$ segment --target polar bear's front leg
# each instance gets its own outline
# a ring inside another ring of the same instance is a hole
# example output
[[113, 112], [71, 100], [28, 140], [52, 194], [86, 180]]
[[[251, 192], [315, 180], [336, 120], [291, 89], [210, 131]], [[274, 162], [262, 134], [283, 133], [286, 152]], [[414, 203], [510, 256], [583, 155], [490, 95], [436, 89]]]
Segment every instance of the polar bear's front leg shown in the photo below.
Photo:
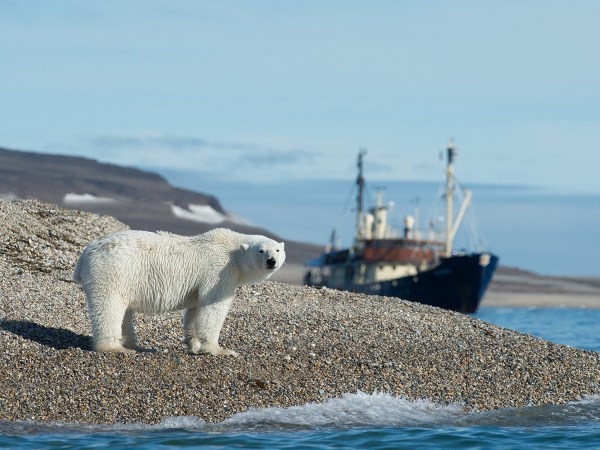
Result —
[[218, 342], [222, 326], [232, 303], [233, 297], [232, 296], [219, 301], [207, 304], [202, 304], [185, 311], [184, 318], [185, 341], [188, 346], [188, 351], [193, 354], [206, 353], [217, 355], [223, 355], [238, 356], [236, 352], [220, 347]]

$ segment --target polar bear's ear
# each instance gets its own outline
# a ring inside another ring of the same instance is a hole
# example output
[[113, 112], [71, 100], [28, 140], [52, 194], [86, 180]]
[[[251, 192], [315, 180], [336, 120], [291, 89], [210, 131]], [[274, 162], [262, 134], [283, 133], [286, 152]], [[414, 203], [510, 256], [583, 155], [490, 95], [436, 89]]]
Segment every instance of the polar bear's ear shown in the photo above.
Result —
[[246, 251], [249, 249], [250, 245], [248, 243], [244, 243], [240, 245], [241, 250], [245, 252]]
[[285, 242], [281, 242], [278, 244], [280, 244], [282, 249], [283, 249], [285, 244], [283, 243]]

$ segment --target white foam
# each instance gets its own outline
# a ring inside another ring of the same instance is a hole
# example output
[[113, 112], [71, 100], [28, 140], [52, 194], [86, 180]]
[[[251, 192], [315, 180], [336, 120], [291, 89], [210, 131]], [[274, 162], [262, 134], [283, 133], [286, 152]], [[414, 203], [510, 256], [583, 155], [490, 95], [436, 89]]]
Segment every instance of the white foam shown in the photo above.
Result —
[[154, 428], [161, 429], [198, 429], [203, 427], [207, 423], [193, 416], [177, 416], [175, 417], [170, 417], [163, 419], [159, 424], [151, 426]]
[[600, 394], [594, 394], [592, 395], [585, 396], [580, 399], [580, 400], [573, 402], [569, 403], [572, 404], [593, 405], [600, 405]]
[[385, 393], [368, 394], [359, 392], [355, 394], [346, 394], [339, 398], [327, 400], [323, 403], [310, 403], [305, 405], [280, 408], [253, 409], [233, 416], [218, 424], [204, 426], [217, 431], [244, 430], [249, 431], [272, 431], [327, 428], [343, 429], [365, 427], [421, 427], [444, 426], [537, 426], [566, 425], [593, 422], [600, 420], [600, 395], [595, 395], [562, 405], [547, 405], [484, 411], [466, 411], [463, 405], [458, 403], [440, 404], [427, 400], [409, 400], [392, 396]]
[[96, 424], [25, 421], [0, 421], [0, 434], [29, 434], [55, 432], [127, 432], [173, 430], [181, 430], [207, 432], [242, 432], [261, 431], [270, 432], [302, 430], [395, 427], [430, 427], [443, 426], [464, 427], [482, 426], [517, 427], [559, 426], [595, 423], [600, 419], [600, 395], [595, 395], [562, 405], [535, 406], [487, 411], [466, 412], [463, 405], [456, 403], [440, 404], [427, 400], [409, 400], [382, 393], [367, 394], [359, 392], [328, 400], [322, 403], [311, 403], [301, 406], [254, 409], [234, 415], [220, 423], [208, 423], [194, 416], [179, 416], [166, 418], [156, 425], [137, 423], [105, 425]]
[[66, 205], [71, 204], [80, 204], [84, 203], [89, 204], [112, 204], [119, 203], [119, 201], [115, 199], [106, 197], [98, 197], [87, 193], [83, 194], [67, 193], [63, 196], [62, 203]]
[[345, 394], [340, 398], [330, 399], [322, 403], [311, 403], [301, 406], [295, 406], [284, 408], [253, 409], [246, 412], [237, 414], [221, 423], [224, 428], [258, 429], [294, 429], [303, 428], [308, 429], [333, 427], [337, 428], [394, 426], [420, 426], [451, 422], [457, 418], [465, 415], [463, 406], [459, 404], [440, 405], [427, 400], [409, 400], [398, 398], [386, 393], [378, 393], [368, 394], [360, 392], [353, 394]]
[[104, 424], [73, 422], [39, 422], [34, 420], [16, 421], [4, 421], [0, 420], [0, 434], [18, 434], [65, 433], [73, 432], [78, 433], [124, 432], [138, 432], [172, 430], [183, 430], [200, 431], [205, 429], [206, 422], [198, 418], [191, 416], [177, 416], [163, 419], [160, 423], [151, 425], [142, 423], [126, 423]]
[[460, 404], [440, 405], [427, 400], [419, 400], [413, 401], [394, 397], [389, 394], [381, 393], [367, 394], [359, 392], [354, 394], [345, 394], [340, 398], [330, 399], [322, 403], [311, 403], [300, 406], [253, 409], [234, 415], [220, 423], [207, 423], [198, 418], [190, 416], [169, 417], [154, 425], [138, 423], [108, 425], [75, 423], [45, 423], [33, 421], [13, 422], [0, 422], [0, 432], [19, 434], [58, 432], [113, 432], [117, 431], [132, 432], [149, 430], [153, 431], [183, 429], [183, 430], [209, 432], [256, 431], [286, 431], [330, 428], [335, 429], [345, 429], [363, 427], [406, 426], [425, 426], [450, 423], [466, 414]]

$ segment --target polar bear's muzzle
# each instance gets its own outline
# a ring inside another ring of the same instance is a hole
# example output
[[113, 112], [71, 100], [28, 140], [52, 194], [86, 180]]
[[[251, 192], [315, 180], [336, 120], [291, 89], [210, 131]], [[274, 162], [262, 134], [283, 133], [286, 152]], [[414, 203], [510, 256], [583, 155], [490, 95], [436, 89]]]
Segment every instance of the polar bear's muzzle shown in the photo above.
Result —
[[269, 269], [274, 269], [276, 265], [276, 259], [272, 257], [269, 257], [266, 262], [268, 270]]

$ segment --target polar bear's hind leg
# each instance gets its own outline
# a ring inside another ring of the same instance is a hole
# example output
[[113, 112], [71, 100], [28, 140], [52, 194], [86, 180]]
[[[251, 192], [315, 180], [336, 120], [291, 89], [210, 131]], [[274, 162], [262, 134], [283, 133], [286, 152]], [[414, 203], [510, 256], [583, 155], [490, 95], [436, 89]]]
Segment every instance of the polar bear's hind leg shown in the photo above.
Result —
[[126, 308], [119, 306], [121, 303], [117, 301], [107, 301], [103, 303], [101, 309], [95, 301], [96, 307], [90, 306], [90, 316], [92, 324], [92, 328], [94, 348], [97, 352], [136, 352], [131, 348], [126, 348], [123, 344], [126, 339], [123, 334], [124, 328], [129, 333], [133, 328], [131, 313], [127, 319], [126, 314]]
[[144, 350], [137, 345], [137, 339], [134, 326], [133, 319], [133, 311], [129, 308], [125, 313], [122, 324], [122, 337], [123, 346], [128, 349], [139, 351]]

